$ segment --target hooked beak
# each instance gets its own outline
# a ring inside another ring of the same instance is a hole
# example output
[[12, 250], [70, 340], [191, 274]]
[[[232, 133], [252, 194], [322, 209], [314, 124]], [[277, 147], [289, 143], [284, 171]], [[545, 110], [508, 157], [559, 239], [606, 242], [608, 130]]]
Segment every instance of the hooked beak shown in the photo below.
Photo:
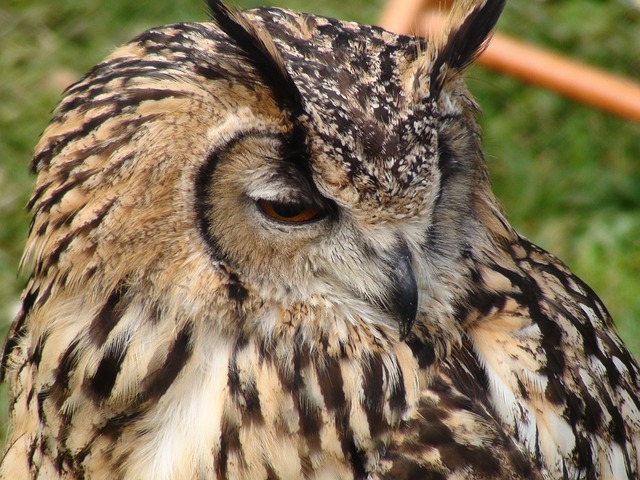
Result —
[[385, 305], [387, 311], [397, 319], [399, 324], [399, 335], [401, 340], [404, 340], [410, 332], [416, 318], [418, 303], [418, 290], [417, 285], [411, 264], [411, 254], [406, 244], [402, 243], [401, 247], [393, 252], [390, 256], [390, 261], [394, 262], [392, 266], [391, 275], [391, 285], [393, 289], [392, 294], [387, 305]]

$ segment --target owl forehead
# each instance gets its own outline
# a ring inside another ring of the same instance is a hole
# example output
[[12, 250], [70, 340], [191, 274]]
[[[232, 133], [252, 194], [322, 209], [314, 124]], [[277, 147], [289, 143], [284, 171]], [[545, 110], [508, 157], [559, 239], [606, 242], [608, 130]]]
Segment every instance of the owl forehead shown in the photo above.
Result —
[[414, 206], [423, 189], [432, 186], [437, 145], [437, 123], [435, 106], [422, 86], [416, 87], [416, 60], [426, 49], [426, 41], [393, 34], [376, 27], [274, 9], [263, 9], [250, 12], [258, 24], [269, 33], [282, 56], [286, 67], [303, 97], [305, 114], [300, 120], [304, 127], [311, 152], [312, 167], [322, 188], [346, 203], [353, 203], [354, 198], [371, 205], [394, 203], [395, 207]]
[[406, 90], [415, 86], [406, 84], [414, 79], [415, 68], [414, 63], [427, 46], [426, 40], [393, 34], [377, 27], [276, 9], [265, 8], [248, 12], [247, 16], [267, 31], [282, 55], [287, 69], [292, 75], [298, 88], [312, 104], [317, 103], [326, 108], [340, 107], [346, 110], [366, 108], [368, 115], [383, 123], [390, 123], [407, 103]]

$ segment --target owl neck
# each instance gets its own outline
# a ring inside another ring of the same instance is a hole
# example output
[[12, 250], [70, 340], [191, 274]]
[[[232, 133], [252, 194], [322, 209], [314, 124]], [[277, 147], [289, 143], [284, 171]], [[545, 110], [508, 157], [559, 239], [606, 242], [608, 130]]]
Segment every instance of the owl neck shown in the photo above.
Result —
[[[292, 327], [278, 338], [258, 339], [238, 338], [229, 350], [226, 393], [221, 422], [220, 447], [216, 460], [219, 476], [233, 478], [246, 474], [243, 464], [251, 458], [261, 458], [264, 468], [281, 458], [287, 458], [294, 465], [300, 465], [303, 478], [312, 472], [304, 470], [314, 465], [320, 469], [328, 468], [332, 478], [348, 478], [351, 467], [371, 471], [391, 433], [416, 405], [424, 375], [414, 353], [406, 343], [394, 342], [381, 331], [375, 332], [353, 324], [348, 333], [349, 341], [343, 341], [336, 334], [303, 326]], [[311, 317], [322, 312], [307, 312]]]

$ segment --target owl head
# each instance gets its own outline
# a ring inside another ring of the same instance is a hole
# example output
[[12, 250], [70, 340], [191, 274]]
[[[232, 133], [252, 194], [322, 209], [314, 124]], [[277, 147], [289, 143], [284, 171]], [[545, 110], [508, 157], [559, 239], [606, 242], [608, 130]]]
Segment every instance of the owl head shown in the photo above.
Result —
[[[510, 232], [491, 193], [480, 148], [476, 106], [461, 80], [465, 67], [482, 51], [503, 7], [503, 1], [458, 1], [443, 32], [427, 40], [398, 36], [377, 28], [272, 8], [233, 13], [218, 2], [211, 2], [212, 22], [175, 24], [147, 31], [113, 53], [77, 83], [68, 88], [36, 150], [32, 165], [39, 178], [29, 206], [34, 213], [26, 258], [33, 263], [33, 278], [39, 292], [25, 300], [23, 317], [32, 309], [49, 309], [47, 317], [70, 323], [75, 309], [85, 309], [93, 319], [108, 305], [112, 312], [126, 312], [135, 302], [137, 314], [158, 321], [198, 317], [219, 334], [270, 334], [293, 321], [294, 328], [345, 329], [358, 324], [395, 338], [406, 338], [417, 317], [444, 325], [448, 319], [432, 319], [431, 311], [447, 312], [461, 286], [473, 280], [468, 268], [471, 247], [492, 251]], [[251, 315], [259, 309], [280, 312], [272, 315]], [[317, 312], [299, 319], [292, 311]], [[95, 329], [111, 329], [103, 320]]]

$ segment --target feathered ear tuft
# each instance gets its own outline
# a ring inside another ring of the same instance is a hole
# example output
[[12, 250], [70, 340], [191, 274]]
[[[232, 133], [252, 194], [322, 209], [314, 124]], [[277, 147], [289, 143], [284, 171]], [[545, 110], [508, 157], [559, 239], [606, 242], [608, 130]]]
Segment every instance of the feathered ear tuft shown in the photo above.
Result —
[[208, 0], [207, 4], [213, 21], [240, 49], [247, 62], [255, 68], [256, 72], [265, 84], [272, 92], [277, 102], [288, 110], [294, 118], [303, 112], [302, 96], [286, 68], [280, 53], [269, 34], [248, 21], [239, 11], [232, 11], [219, 0]]
[[501, 14], [505, 4], [505, 0], [461, 0], [455, 2], [441, 34], [432, 39], [428, 48], [428, 59], [430, 63], [430, 73], [431, 79], [430, 86], [432, 94], [439, 92], [446, 78], [463, 70], [481, 54], [489, 43], [493, 30]]

